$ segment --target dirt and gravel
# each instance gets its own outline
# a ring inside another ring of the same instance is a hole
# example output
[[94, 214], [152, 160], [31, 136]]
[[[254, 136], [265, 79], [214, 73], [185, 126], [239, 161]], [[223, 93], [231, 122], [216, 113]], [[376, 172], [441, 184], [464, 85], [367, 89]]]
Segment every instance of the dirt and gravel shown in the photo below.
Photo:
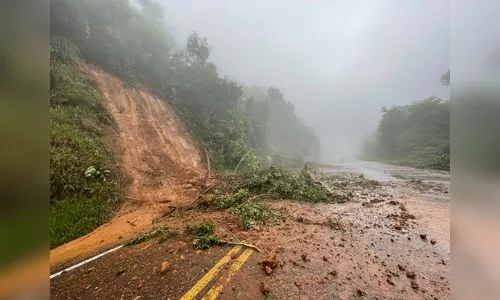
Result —
[[[171, 216], [162, 221], [180, 231], [189, 223], [195, 224], [210, 220], [218, 225], [218, 234], [229, 240], [234, 236], [258, 246], [264, 252], [254, 253], [226, 287], [218, 299], [310, 299], [450, 299], [450, 200], [439, 200], [420, 194], [420, 188], [409, 188], [406, 181], [396, 180], [369, 184], [362, 187], [345, 185], [354, 196], [352, 201], [336, 204], [308, 204], [285, 201], [273, 201], [271, 206], [284, 212], [286, 217], [278, 224], [272, 227], [258, 226], [250, 231], [244, 231], [237, 227], [237, 217], [226, 212], [208, 212], [190, 210], [181, 215]], [[52, 299], [178, 299], [218, 261], [231, 248], [227, 247], [214, 247], [200, 255], [191, 243], [192, 237], [179, 236], [160, 245], [154, 240], [125, 249], [51, 280]], [[269, 271], [260, 263], [270, 254], [276, 254], [278, 267]], [[163, 261], [168, 261], [174, 270], [167, 276], [156, 275]], [[337, 188], [342, 185], [337, 175], [331, 184]], [[116, 275], [121, 270], [126, 270], [123, 274]]]

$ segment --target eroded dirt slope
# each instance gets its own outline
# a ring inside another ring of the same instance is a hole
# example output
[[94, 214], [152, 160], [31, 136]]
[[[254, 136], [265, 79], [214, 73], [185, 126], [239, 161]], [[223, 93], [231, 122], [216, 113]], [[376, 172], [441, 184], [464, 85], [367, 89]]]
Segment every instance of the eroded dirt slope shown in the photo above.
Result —
[[104, 249], [120, 243], [151, 227], [153, 219], [171, 206], [178, 206], [190, 201], [196, 196], [206, 174], [205, 168], [201, 161], [199, 152], [181, 120], [164, 100], [142, 89], [133, 89], [125, 87], [122, 81], [94, 66], [82, 64], [81, 69], [96, 81], [104, 102], [116, 122], [115, 131], [110, 133], [110, 139], [121, 168], [130, 180], [123, 200], [123, 204], [116, 216], [109, 222], [88, 235], [61, 246], [51, 251], [51, 270], [70, 262], [81, 260]]

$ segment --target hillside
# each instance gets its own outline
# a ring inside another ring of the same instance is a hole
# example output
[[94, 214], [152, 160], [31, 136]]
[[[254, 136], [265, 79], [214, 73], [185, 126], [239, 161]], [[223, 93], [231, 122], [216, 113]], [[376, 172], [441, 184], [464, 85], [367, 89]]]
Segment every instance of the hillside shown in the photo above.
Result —
[[[100, 194], [98, 199], [90, 203], [91, 208], [81, 206], [87, 193], [81, 193], [78, 199], [59, 199], [53, 206], [51, 216], [52, 232], [71, 239], [78, 237], [73, 234], [86, 235], [70, 242], [57, 236], [51, 236], [54, 243], [69, 242], [51, 251], [51, 267], [70, 261], [77, 256], [88, 256], [132, 237], [150, 228], [154, 218], [160, 215], [171, 206], [175, 206], [190, 200], [198, 193], [197, 187], [204, 182], [206, 170], [201, 161], [199, 153], [183, 122], [163, 100], [144, 89], [127, 88], [121, 80], [94, 66], [78, 63], [82, 73], [75, 71], [81, 76], [86, 77], [94, 83], [105, 109], [113, 122], [103, 126], [104, 134], [100, 136], [112, 152], [111, 156], [117, 167], [107, 179], [95, 178], [103, 184], [116, 184], [118, 189], [123, 189], [109, 194]], [[106, 197], [120, 197], [114, 207], [118, 209], [116, 213], [109, 209], [104, 209], [100, 203], [108, 201]], [[82, 169], [80, 175], [83, 180], [79, 183], [90, 188], [92, 178], [85, 178]], [[62, 151], [55, 143], [52, 148], [56, 155]], [[87, 153], [81, 153], [77, 160], [85, 161]], [[63, 105], [54, 106], [54, 109], [69, 109]], [[97, 170], [103, 170], [107, 167], [95, 165]], [[67, 224], [72, 224], [70, 231], [64, 230]], [[91, 223], [81, 221], [88, 219], [94, 220], [98, 220]], [[105, 224], [92, 231], [100, 222]], [[60, 171], [57, 164], [52, 165]], [[76, 151], [74, 147], [68, 151]]]

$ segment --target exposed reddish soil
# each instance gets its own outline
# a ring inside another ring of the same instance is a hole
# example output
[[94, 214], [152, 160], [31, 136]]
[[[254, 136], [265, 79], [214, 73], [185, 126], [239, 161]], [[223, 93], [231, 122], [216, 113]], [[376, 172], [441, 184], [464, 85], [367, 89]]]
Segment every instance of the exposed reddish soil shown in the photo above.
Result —
[[125, 87], [122, 81], [93, 66], [81, 64], [81, 68], [96, 81], [104, 102], [116, 122], [116, 132], [109, 134], [122, 170], [131, 180], [124, 197], [121, 208], [113, 219], [89, 234], [52, 250], [50, 254], [51, 271], [97, 253], [118, 244], [150, 228], [154, 219], [160, 215], [171, 206], [179, 206], [191, 201], [201, 189], [206, 172], [194, 143], [182, 122], [164, 101], [150, 93]]

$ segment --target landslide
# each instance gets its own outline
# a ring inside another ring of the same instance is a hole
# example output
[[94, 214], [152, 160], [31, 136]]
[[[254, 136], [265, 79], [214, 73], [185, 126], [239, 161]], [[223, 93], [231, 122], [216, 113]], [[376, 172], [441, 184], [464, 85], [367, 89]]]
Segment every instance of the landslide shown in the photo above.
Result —
[[56, 248], [50, 252], [51, 269], [54, 270], [102, 251], [146, 231], [151, 227], [154, 220], [170, 207], [182, 205], [192, 200], [202, 187], [207, 170], [201, 161], [199, 152], [182, 121], [165, 101], [151, 92], [146, 87], [129, 88], [119, 79], [92, 65], [80, 63], [80, 69], [95, 82], [107, 109], [116, 123], [107, 135], [120, 170], [130, 179], [126, 186], [120, 208], [111, 221], [99, 227], [91, 233]]

